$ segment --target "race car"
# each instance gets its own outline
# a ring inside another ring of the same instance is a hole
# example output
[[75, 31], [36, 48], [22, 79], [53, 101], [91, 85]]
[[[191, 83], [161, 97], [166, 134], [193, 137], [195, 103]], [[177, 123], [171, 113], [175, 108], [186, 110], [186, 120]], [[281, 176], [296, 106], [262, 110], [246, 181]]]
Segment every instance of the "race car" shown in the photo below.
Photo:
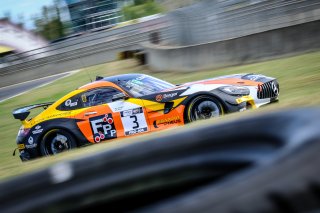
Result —
[[[245, 74], [236, 74], [176, 85], [148, 75], [136, 73], [137, 74], [126, 74], [107, 77], [97, 76], [95, 81], [82, 86], [66, 95], [55, 102], [36, 104], [19, 108], [13, 111], [14, 118], [22, 121], [16, 140], [21, 160], [24, 161], [43, 156], [54, 155], [64, 151], [83, 146], [146, 133], [184, 125], [188, 123], [203, 119], [207, 119], [221, 116], [227, 113], [238, 112], [276, 102], [279, 95], [279, 83], [275, 78], [253, 73]], [[28, 118], [30, 111], [43, 106], [44, 111], [32, 118]]]

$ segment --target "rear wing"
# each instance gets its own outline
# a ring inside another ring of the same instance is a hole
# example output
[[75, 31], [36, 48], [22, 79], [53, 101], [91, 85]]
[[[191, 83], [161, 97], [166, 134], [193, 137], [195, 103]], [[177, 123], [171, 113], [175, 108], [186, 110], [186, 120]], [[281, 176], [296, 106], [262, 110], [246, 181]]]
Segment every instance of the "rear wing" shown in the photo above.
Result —
[[43, 103], [37, 104], [26, 106], [20, 108], [14, 109], [12, 113], [15, 119], [19, 119], [19, 120], [23, 121], [27, 118], [30, 113], [30, 110], [37, 108], [42, 107], [45, 109], [49, 106], [53, 104], [55, 102], [50, 102], [46, 103]]

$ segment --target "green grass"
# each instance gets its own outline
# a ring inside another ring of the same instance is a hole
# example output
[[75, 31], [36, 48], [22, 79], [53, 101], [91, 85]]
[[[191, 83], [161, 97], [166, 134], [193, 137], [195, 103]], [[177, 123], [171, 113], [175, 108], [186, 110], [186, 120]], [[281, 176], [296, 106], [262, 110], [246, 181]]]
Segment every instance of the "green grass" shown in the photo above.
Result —
[[[0, 181], [35, 170], [45, 167], [53, 163], [66, 159], [71, 159], [104, 150], [130, 143], [134, 140], [139, 140], [139, 137], [153, 137], [154, 133], [129, 139], [121, 139], [114, 142], [101, 144], [87, 147], [75, 150], [52, 157], [44, 158], [22, 163], [18, 156], [13, 157], [12, 152], [16, 148], [15, 139], [18, 130], [20, 126], [20, 121], [14, 119], [12, 115], [12, 110], [19, 107], [36, 103], [47, 102], [56, 100], [71, 91], [82, 85], [90, 82], [90, 78], [94, 79], [96, 75], [109, 76], [122, 73], [132, 73], [136, 72], [149, 74], [155, 76], [173, 83], [180, 83], [214, 77], [221, 75], [250, 72], [263, 74], [277, 78], [280, 84], [280, 102], [260, 109], [230, 115], [214, 120], [204, 121], [214, 123], [223, 122], [227, 120], [281, 109], [305, 106], [319, 106], [320, 102], [320, 52], [315, 52], [292, 57], [253, 64], [206, 71], [186, 73], [172, 72], [161, 72], [153, 73], [143, 66], [139, 66], [135, 60], [118, 61], [95, 66], [81, 70], [73, 75], [59, 80], [49, 85], [35, 89], [25, 94], [0, 103], [0, 115], [1, 119], [0, 130]], [[182, 128], [192, 128], [192, 125], [198, 125], [202, 122], [198, 122]], [[163, 134], [160, 132], [154, 134]]]

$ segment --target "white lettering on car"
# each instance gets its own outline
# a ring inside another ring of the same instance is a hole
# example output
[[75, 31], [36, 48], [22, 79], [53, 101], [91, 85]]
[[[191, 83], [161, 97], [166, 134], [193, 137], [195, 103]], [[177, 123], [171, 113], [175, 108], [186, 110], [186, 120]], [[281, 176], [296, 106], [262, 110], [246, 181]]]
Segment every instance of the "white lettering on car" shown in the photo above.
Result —
[[77, 106], [77, 102], [72, 102], [71, 99], [69, 99], [65, 101], [65, 106], [67, 106], [72, 107]]
[[34, 140], [33, 141], [33, 137], [30, 136], [28, 140], [28, 142], [30, 145], [33, 144]]
[[42, 127], [39, 125], [36, 126], [34, 131], [32, 131], [32, 134], [38, 134], [42, 132], [44, 130], [40, 128]]
[[98, 143], [102, 141], [103, 140], [105, 140], [118, 137], [117, 136], [117, 131], [115, 130], [114, 121], [111, 114], [108, 114], [104, 115], [91, 118], [90, 119], [90, 124], [92, 129], [94, 141]]
[[163, 97], [165, 99], [169, 98], [173, 98], [173, 97], [177, 96], [178, 93], [177, 92], [175, 93], [164, 94]]

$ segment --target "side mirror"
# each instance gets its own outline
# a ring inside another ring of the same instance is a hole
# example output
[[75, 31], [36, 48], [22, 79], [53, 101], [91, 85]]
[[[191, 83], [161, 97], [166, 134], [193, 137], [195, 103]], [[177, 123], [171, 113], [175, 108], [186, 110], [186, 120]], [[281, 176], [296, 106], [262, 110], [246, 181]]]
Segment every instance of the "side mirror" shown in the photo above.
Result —
[[113, 95], [112, 100], [112, 101], [123, 100], [127, 100], [129, 98], [126, 94], [122, 93], [118, 93], [120, 94]]

